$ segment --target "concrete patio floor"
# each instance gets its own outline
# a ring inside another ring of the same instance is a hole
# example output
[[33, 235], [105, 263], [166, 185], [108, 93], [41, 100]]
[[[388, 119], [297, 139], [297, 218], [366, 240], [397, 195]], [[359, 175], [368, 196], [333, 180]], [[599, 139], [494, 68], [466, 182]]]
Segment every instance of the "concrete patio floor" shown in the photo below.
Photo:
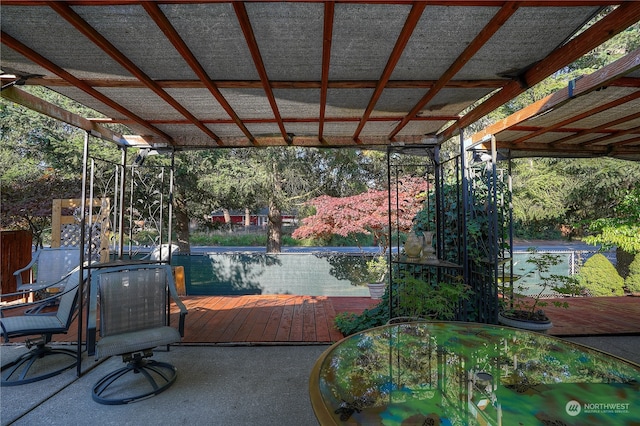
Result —
[[[1, 425], [136, 425], [159, 424], [171, 425], [194, 424], [221, 425], [317, 425], [308, 396], [308, 379], [312, 366], [328, 345], [202, 346], [177, 345], [169, 351], [157, 351], [154, 359], [171, 362], [179, 369], [177, 382], [167, 391], [155, 397], [124, 406], [106, 406], [94, 402], [91, 397], [91, 387], [103, 375], [121, 365], [121, 358], [113, 357], [96, 365], [78, 379], [73, 369], [48, 380], [20, 386], [1, 388]], [[565, 339], [593, 347], [640, 364], [640, 336], [597, 336], [593, 337], [574, 337]], [[3, 364], [26, 350], [21, 344], [0, 345]], [[93, 358], [84, 360], [84, 368], [88, 368], [93, 362]]]

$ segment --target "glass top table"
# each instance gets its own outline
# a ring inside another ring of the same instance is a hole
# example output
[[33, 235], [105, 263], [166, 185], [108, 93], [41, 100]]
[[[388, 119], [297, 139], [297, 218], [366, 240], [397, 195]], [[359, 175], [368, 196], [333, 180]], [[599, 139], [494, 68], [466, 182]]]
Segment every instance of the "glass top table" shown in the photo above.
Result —
[[640, 366], [605, 353], [547, 335], [510, 328], [483, 324], [451, 322], [415, 322], [382, 326], [352, 335], [336, 343], [321, 355], [312, 369], [309, 385], [310, 396], [315, 415], [321, 424], [450, 425], [637, 425], [640, 420]]

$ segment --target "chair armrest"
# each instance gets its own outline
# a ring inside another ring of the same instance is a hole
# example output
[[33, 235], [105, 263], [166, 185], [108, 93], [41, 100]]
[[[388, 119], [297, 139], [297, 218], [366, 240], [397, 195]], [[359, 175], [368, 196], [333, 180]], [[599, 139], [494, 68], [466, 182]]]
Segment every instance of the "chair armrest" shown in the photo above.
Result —
[[[32, 283], [20, 284], [17, 288], [17, 292], [0, 294], [0, 298], [8, 296], [24, 296], [24, 292], [28, 292], [42, 290], [63, 285], [63, 283], [79, 268], [76, 268], [70, 271], [54, 283], [37, 285], [37, 283]], [[28, 268], [23, 268], [24, 271]]]
[[[4, 317], [4, 312], [13, 309], [20, 308], [24, 307], [37, 306], [41, 304], [45, 304], [60, 298], [67, 293], [75, 289], [76, 285], [67, 287], [62, 291], [51, 296], [32, 302], [19, 303], [7, 305], [0, 306], [0, 317]], [[25, 293], [19, 292], [17, 293], [9, 293], [0, 295], [1, 296], [18, 295], [22, 295]]]
[[33, 256], [30, 262], [24, 267], [14, 272], [13, 275], [16, 277], [17, 287], [21, 287], [23, 285], [22, 280], [22, 272], [24, 272], [30, 270], [36, 263], [40, 253], [40, 251], [37, 251], [35, 255], [36, 256]]
[[173, 300], [180, 310], [179, 319], [178, 329], [181, 337], [184, 337], [184, 328], [185, 318], [188, 312], [184, 304], [178, 295], [174, 284], [172, 279], [168, 287], [169, 287], [169, 291], [171, 296]]

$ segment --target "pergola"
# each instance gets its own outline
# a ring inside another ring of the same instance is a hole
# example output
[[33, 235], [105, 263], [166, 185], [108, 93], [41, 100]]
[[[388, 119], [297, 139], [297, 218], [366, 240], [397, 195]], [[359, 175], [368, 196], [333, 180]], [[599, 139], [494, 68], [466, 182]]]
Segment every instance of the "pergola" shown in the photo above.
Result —
[[[122, 147], [177, 150], [280, 146], [323, 147], [387, 147], [397, 150], [413, 146], [434, 150], [452, 138], [459, 137], [460, 154], [471, 147], [491, 150], [494, 161], [501, 150], [510, 158], [522, 156], [610, 156], [640, 161], [640, 70], [640, 51], [631, 52], [614, 64], [580, 80], [465, 140], [464, 129], [640, 20], [640, 2], [616, 0], [526, 0], [520, 2], [491, 0], [375, 1], [236, 1], [170, 0], [154, 2], [123, 0], [27, 1], [3, 0], [1, 18], [1, 63], [2, 97], [85, 130], [85, 185], [88, 136], [103, 138]], [[103, 114], [99, 117], [80, 117], [19, 89], [22, 84], [49, 88]], [[497, 302], [496, 286], [498, 270], [495, 251], [489, 281], [478, 284], [486, 290], [482, 322], [495, 321]], [[108, 123], [124, 124], [132, 134], [120, 135], [107, 128]], [[616, 6], [595, 23], [585, 26], [607, 6]], [[81, 211], [82, 230], [86, 222], [84, 204]], [[124, 197], [121, 189], [119, 206], [122, 215]]]
[[[542, 0], [517, 2], [486, 0], [446, 1], [291, 2], [170, 1], [148, 2], [123, 0], [51, 2], [6, 0], [2, 5], [2, 96], [72, 124], [124, 146], [187, 149], [277, 146], [355, 147], [443, 143], [490, 112], [640, 20], [640, 3], [606, 0], [546, 1]], [[613, 70], [573, 82], [567, 90], [532, 106], [514, 120], [502, 122], [485, 132], [496, 137], [498, 148], [508, 148], [514, 155], [605, 156], [640, 159], [638, 120], [639, 54], [636, 50], [617, 62]], [[76, 117], [17, 88], [21, 84], [45, 86], [102, 113], [104, 117]], [[102, 124], [119, 122], [131, 129], [132, 135], [116, 135]], [[600, 12], [603, 6], [618, 6], [586, 30], [583, 25]]]

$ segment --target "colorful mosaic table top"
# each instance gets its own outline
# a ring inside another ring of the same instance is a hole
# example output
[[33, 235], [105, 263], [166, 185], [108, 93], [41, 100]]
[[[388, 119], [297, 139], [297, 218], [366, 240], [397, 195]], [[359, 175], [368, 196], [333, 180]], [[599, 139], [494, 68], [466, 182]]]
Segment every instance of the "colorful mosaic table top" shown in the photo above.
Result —
[[310, 377], [310, 395], [314, 411], [321, 424], [444, 425], [637, 425], [640, 418], [640, 366], [596, 350], [546, 335], [504, 327], [481, 324], [449, 322], [414, 322], [377, 327], [348, 337], [330, 347], [316, 362]]

